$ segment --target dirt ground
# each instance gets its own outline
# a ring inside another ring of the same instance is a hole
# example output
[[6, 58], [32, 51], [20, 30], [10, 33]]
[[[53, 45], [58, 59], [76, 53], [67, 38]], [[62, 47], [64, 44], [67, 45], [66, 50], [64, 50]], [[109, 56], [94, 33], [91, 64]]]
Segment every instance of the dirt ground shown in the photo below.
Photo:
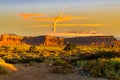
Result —
[[36, 63], [32, 66], [30, 66], [26, 64], [17, 64], [13, 65], [19, 70], [16, 72], [12, 72], [10, 71], [7, 75], [0, 77], [1, 78], [0, 80], [108, 80], [106, 79], [100, 78], [96, 78], [89, 76], [83, 76], [79, 74], [78, 74], [77, 70], [75, 73], [65, 75], [52, 73], [50, 72], [51, 66], [47, 65], [49, 64], [43, 63]]

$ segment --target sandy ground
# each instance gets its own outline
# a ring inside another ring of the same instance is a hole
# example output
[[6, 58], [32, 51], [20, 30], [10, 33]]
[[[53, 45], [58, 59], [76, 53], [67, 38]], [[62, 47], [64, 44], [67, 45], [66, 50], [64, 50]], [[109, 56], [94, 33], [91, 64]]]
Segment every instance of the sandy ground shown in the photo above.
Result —
[[0, 77], [1, 78], [0, 80], [108, 80], [106, 79], [100, 78], [96, 78], [89, 76], [83, 76], [79, 74], [77, 73], [79, 72], [77, 72], [70, 74], [65, 75], [52, 73], [50, 72], [51, 66], [47, 66], [49, 65], [45, 63], [36, 63], [32, 66], [31, 66], [24, 64], [15, 64], [16, 68], [20, 71], [14, 72], [9, 72], [7, 75]]

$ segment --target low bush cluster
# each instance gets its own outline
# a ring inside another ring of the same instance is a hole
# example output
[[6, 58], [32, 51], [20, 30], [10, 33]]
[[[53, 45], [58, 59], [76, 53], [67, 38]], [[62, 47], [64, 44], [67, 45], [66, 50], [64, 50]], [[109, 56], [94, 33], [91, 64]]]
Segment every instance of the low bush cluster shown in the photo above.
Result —
[[62, 74], [66, 74], [73, 73], [73, 66], [66, 61], [62, 59], [58, 58], [54, 61], [53, 65], [54, 67], [52, 71], [54, 73]]
[[99, 77], [105, 77], [109, 79], [120, 80], [120, 61], [114, 60], [90, 60], [92, 61], [88, 61], [87, 60], [86, 65], [84, 65], [83, 69], [89, 72], [92, 76]]
[[31, 61], [40, 62], [44, 59], [43, 58], [36, 54], [29, 54], [31, 53], [27, 54], [29, 53], [25, 54], [18, 54], [14, 53], [16, 54], [13, 53], [9, 53], [9, 54], [2, 57], [6, 62], [11, 63], [15, 63], [13, 64], [18, 63], [29, 63]]
[[96, 59], [96, 60], [100, 58], [109, 59], [113, 58], [120, 57], [120, 53], [119, 52], [109, 51], [99, 51], [93, 54], [93, 53], [84, 54], [86, 53], [83, 54], [80, 54], [79, 59], [82, 60], [91, 60]]

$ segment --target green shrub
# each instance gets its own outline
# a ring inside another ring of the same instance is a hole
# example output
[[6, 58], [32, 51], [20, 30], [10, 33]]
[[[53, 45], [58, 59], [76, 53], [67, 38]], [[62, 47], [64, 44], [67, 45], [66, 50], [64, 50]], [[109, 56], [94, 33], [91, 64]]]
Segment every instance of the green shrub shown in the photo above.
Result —
[[55, 67], [52, 72], [54, 73], [63, 74], [68, 74], [73, 73], [73, 66], [67, 63], [66, 63], [61, 66], [55, 66]]
[[65, 60], [60, 59], [56, 59], [53, 64], [55, 66], [61, 66], [67, 63]]
[[77, 61], [76, 64], [76, 66], [81, 67], [81, 68], [86, 65], [86, 61]]
[[68, 44], [67, 44], [63, 50], [67, 51], [75, 49], [76, 47], [74, 44], [70, 43]]

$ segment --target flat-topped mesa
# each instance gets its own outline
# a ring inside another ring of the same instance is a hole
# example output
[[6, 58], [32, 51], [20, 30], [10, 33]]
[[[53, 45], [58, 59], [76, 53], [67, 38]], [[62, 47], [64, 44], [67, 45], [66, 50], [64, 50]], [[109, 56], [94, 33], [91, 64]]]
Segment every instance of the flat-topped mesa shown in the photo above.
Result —
[[0, 39], [0, 45], [17, 45], [22, 44], [21, 40], [24, 38], [21, 36], [14, 35], [10, 34], [1, 34]]
[[0, 46], [5, 45], [18, 45], [22, 44], [35, 45], [51, 46], [59, 46], [66, 45], [68, 43], [72, 43], [76, 45], [98, 45], [98, 46], [102, 45], [109, 46], [107, 45], [111, 46], [109, 45], [115, 45], [117, 44], [118, 46], [118, 40], [113, 36], [94, 36], [80, 37], [68, 38], [64, 38], [52, 36], [45, 35], [43, 36], [33, 36], [35, 37], [27, 36], [21, 36], [10, 34], [2, 34], [0, 37]]
[[51, 46], [60, 46], [64, 45], [64, 38], [57, 37], [51, 36], [45, 36], [47, 35], [43, 36], [31, 37], [26, 38], [28, 37], [24, 37], [23, 42], [24, 43], [32, 45], [38, 45]]
[[83, 37], [69, 38], [65, 39], [65, 43], [66, 45], [69, 41], [69, 43], [74, 43], [76, 45], [113, 45], [116, 40], [117, 42], [117, 39], [113, 36], [89, 36], [87, 37]]

